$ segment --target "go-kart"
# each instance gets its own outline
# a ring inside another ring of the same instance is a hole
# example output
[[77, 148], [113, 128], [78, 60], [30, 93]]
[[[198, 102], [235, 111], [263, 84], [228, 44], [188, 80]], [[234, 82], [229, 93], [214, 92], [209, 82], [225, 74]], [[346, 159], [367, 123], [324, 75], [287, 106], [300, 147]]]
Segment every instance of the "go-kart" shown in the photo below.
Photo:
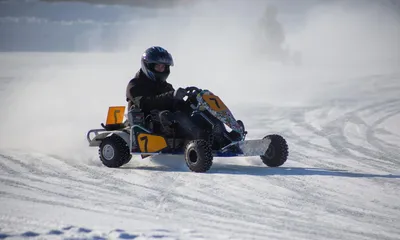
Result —
[[106, 124], [101, 123], [102, 129], [93, 129], [87, 132], [87, 138], [90, 147], [99, 147], [99, 158], [104, 165], [111, 168], [118, 168], [129, 162], [133, 155], [139, 155], [143, 158], [154, 155], [182, 155], [189, 169], [194, 172], [207, 172], [212, 166], [214, 157], [259, 156], [264, 164], [270, 167], [279, 167], [286, 162], [288, 155], [288, 146], [286, 140], [281, 136], [277, 134], [268, 135], [261, 139], [246, 139], [247, 132], [242, 121], [235, 118], [229, 109], [219, 97], [208, 90], [204, 90], [193, 87], [188, 87], [185, 101], [191, 108], [190, 120], [206, 134], [206, 138], [192, 139], [158, 131], [154, 127], [154, 121], [145, 118], [140, 109], [130, 109], [125, 116], [125, 106], [109, 106]]

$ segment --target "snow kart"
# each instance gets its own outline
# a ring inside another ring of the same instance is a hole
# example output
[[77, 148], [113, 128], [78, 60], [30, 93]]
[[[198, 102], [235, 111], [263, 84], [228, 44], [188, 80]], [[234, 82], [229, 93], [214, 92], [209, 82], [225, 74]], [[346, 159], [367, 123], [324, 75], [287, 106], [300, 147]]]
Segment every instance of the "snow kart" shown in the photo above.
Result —
[[[282, 136], [275, 134], [268, 135], [261, 139], [246, 139], [247, 132], [242, 121], [236, 119], [228, 108], [218, 96], [214, 95], [211, 91], [199, 89], [195, 87], [188, 87], [185, 102], [190, 105], [193, 110], [189, 118], [197, 126], [206, 133], [207, 138], [189, 139], [175, 134], [161, 132], [154, 127], [157, 123], [151, 119], [145, 118], [143, 112], [137, 109], [130, 109], [125, 116], [125, 106], [115, 106], [109, 107], [106, 124], [101, 123], [102, 129], [92, 129], [87, 134], [87, 139], [90, 147], [99, 147], [99, 158], [106, 167], [117, 168], [129, 162], [133, 155], [140, 155], [144, 158], [151, 155], [162, 154], [182, 155], [189, 169], [194, 172], [206, 172], [212, 167], [213, 157], [259, 156], [264, 164], [270, 167], [279, 167], [286, 162], [288, 155], [288, 146], [286, 141]], [[123, 121], [126, 116], [127, 120]]]

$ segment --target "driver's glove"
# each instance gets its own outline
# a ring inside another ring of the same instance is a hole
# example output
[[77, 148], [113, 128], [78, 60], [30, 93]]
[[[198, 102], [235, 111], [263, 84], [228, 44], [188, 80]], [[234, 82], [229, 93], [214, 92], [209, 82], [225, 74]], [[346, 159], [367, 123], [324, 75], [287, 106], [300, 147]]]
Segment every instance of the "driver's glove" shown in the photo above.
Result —
[[179, 88], [177, 89], [176, 89], [173, 95], [174, 98], [179, 100], [183, 100], [183, 99], [186, 95], [187, 94], [187, 90], [183, 88]]

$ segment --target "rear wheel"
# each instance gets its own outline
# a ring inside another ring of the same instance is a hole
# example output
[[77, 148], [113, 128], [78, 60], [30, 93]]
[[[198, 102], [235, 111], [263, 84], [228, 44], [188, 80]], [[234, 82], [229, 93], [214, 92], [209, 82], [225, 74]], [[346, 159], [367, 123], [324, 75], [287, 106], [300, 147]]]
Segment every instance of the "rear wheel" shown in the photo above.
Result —
[[126, 164], [131, 160], [132, 156], [130, 153], [128, 144], [120, 137], [116, 135], [112, 135], [110, 136], [105, 138], [100, 145], [99, 150], [99, 157], [102, 163], [106, 166], [112, 168], [116, 168], [120, 167], [125, 164]]
[[202, 140], [194, 140], [189, 142], [186, 146], [184, 154], [186, 163], [190, 170], [194, 172], [205, 172], [209, 170], [211, 168], [213, 159], [212, 150], [208, 143], [206, 141]]
[[286, 141], [282, 136], [274, 134], [275, 135], [269, 135], [264, 138], [268, 138], [272, 141], [271, 142], [267, 150], [264, 154], [264, 155], [260, 156], [264, 164], [270, 167], [278, 167], [282, 165], [286, 162], [288, 155], [288, 146]]

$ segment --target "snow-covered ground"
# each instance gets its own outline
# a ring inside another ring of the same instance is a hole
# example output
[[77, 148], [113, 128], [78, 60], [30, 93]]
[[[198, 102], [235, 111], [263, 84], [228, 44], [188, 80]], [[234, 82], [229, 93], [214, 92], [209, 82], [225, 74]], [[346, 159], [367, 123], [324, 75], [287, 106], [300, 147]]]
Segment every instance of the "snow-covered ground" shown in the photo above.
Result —
[[[390, 25], [399, 19], [388, 14], [377, 24], [386, 28], [378, 28], [373, 23], [373, 8], [342, 11], [339, 5], [318, 7], [324, 14], [318, 15], [314, 8], [305, 24], [287, 34], [288, 41], [304, 55], [303, 66], [284, 66], [280, 64], [266, 63], [257, 58], [234, 58], [235, 52], [226, 51], [231, 46], [240, 46], [238, 42], [227, 42], [227, 46], [220, 47], [202, 42], [188, 43], [182, 39], [177, 45], [164, 40], [176, 55], [176, 65], [169, 79], [175, 87], [193, 85], [211, 89], [225, 100], [236, 116], [244, 121], [251, 138], [261, 137], [270, 133], [279, 133], [288, 140], [290, 154], [286, 164], [278, 168], [269, 168], [263, 165], [259, 158], [216, 158], [210, 171], [202, 174], [190, 172], [181, 158], [160, 156], [143, 159], [136, 157], [128, 164], [118, 169], [105, 168], [97, 158], [97, 149], [88, 147], [85, 137], [89, 129], [98, 128], [105, 119], [108, 105], [125, 105], [125, 86], [139, 66], [138, 60], [146, 39], [143, 35], [137, 46], [126, 52], [59, 53], [27, 52], [0, 52], [0, 239], [263, 239], [400, 239], [400, 50], [400, 25]], [[197, 32], [185, 29], [182, 34], [188, 37], [208, 31], [203, 28]], [[227, 36], [215, 36], [217, 42], [223, 41]], [[330, 35], [326, 36], [326, 28], [333, 29]], [[356, 44], [360, 37], [364, 39], [363, 44]], [[197, 44], [198, 49], [188, 48]], [[205, 51], [207, 46], [214, 51]]]

